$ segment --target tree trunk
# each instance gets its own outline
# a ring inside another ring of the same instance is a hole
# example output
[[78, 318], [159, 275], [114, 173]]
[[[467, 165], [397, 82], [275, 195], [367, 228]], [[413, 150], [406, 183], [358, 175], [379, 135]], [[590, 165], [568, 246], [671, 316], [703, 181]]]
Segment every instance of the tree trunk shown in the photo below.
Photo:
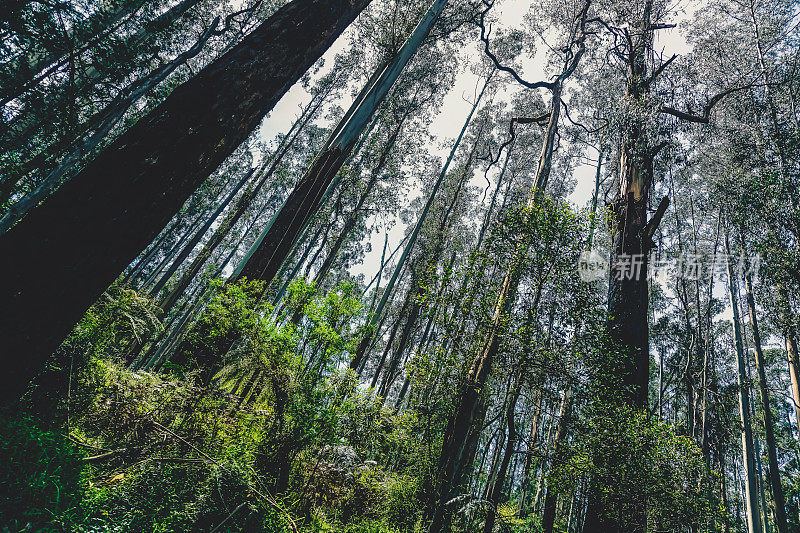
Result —
[[[419, 340], [416, 352], [416, 354], [422, 353], [427, 347], [432, 336], [431, 331], [438, 317], [439, 308], [446, 288], [449, 284], [449, 274], [456, 257], [456, 253], [454, 250], [447, 268], [447, 273], [444, 280], [440, 283], [440, 288], [436, 297], [432, 310], [428, 312], [428, 319], [427, 324]], [[406, 377], [398, 395], [395, 405], [395, 409], [398, 409], [406, 394], [411, 383], [411, 376], [409, 372], [406, 372]], [[401, 373], [399, 368], [391, 378], [392, 381]], [[403, 365], [405, 367], [408, 365], [408, 355]], [[390, 381], [389, 386], [392, 386]]]
[[320, 268], [315, 275], [314, 281], [319, 287], [329, 272], [342, 246], [355, 226], [358, 220], [361, 215], [361, 211], [366, 201], [377, 182], [406, 120], [410, 114], [410, 107], [397, 122], [387, 142], [384, 146], [378, 161], [371, 173], [370, 178], [356, 205], [348, 216], [343, 227]]
[[413, 33], [394, 57], [384, 66], [379, 67], [333, 132], [310, 169], [298, 183], [281, 208], [259, 238], [243, 269], [235, 274], [234, 281], [244, 277], [262, 280], [268, 284], [272, 281], [295, 242], [332, 188], [334, 179], [351, 152], [358, 138], [363, 132], [371, 118], [409, 61], [419, 48], [447, 3], [447, 0], [435, 0]]
[[[526, 243], [518, 242], [498, 294], [488, 332], [478, 353], [472, 361], [466, 376], [459, 388], [455, 410], [448, 421], [438, 468], [438, 499], [428, 533], [437, 533], [448, 528], [444, 506], [451, 498], [458, 485], [459, 472], [467, 465], [463, 461], [477, 415], [485, 411], [484, 389], [506, 328], [506, 317], [515, 300], [527, 251]], [[529, 199], [529, 205], [537, 202], [547, 183], [549, 176], [554, 149], [561, 104], [561, 85], [557, 82], [552, 88], [552, 99], [550, 117], [540, 159], [534, 187]]]
[[[559, 414], [559, 418], [553, 444], [553, 456], [551, 462], [551, 472], [557, 467], [562, 459], [564, 443], [569, 426], [569, 419], [571, 415], [572, 396], [572, 392], [569, 386], [564, 392]], [[552, 487], [548, 485], [544, 503], [544, 512], [542, 520], [542, 529], [543, 533], [552, 533], [554, 526], [556, 515], [555, 509], [556, 495]]]
[[[497, 441], [494, 445], [491, 461], [490, 460], [486, 474], [487, 481], [483, 493], [483, 499], [488, 500], [490, 492], [500, 465], [506, 437], [506, 428], [499, 427], [497, 431]], [[492, 449], [491, 446], [494, 441], [494, 434], [487, 442], [483, 452], [480, 464], [476, 470], [474, 492], [479, 494], [480, 480], [480, 475], [484, 470], [488, 453]]]
[[519, 510], [520, 508], [520, 517], [525, 518], [528, 514], [528, 502], [531, 486], [530, 475], [530, 471], [533, 465], [534, 450], [538, 438], [539, 428], [543, 404], [543, 396], [540, 383], [539, 388], [535, 393], [536, 395], [533, 418], [531, 424], [531, 430], [527, 441], [525, 458], [524, 462], [520, 501]]
[[373, 376], [369, 388], [374, 389], [387, 358], [388, 354], [391, 350], [395, 337], [404, 318], [408, 307], [412, 303], [413, 295], [410, 290], [406, 296], [397, 318], [392, 327], [388, 340], [381, 357], [373, 373]]
[[265, 162], [270, 164], [268, 169], [262, 168], [256, 172], [257, 179], [242, 194], [203, 247], [201, 251], [182, 275], [180, 279], [170, 291], [158, 303], [159, 307], [166, 311], [173, 305], [185, 290], [217, 247], [229, 233], [251, 205], [263, 187], [271, 178], [284, 156], [293, 145], [295, 140], [324, 100], [324, 96], [316, 104], [313, 99], [304, 110], [300, 118], [293, 125], [289, 133], [273, 157]]
[[134, 289], [138, 287], [138, 279], [146, 265], [150, 263], [167, 240], [178, 227], [182, 221], [182, 217], [176, 215], [170, 223], [161, 233], [159, 237], [142, 253], [135, 263], [130, 266], [130, 270], [121, 278], [121, 283], [129, 286]]
[[785, 334], [785, 344], [788, 361], [791, 384], [792, 396], [796, 420], [798, 424], [798, 434], [800, 439], [800, 357], [798, 354], [798, 350], [796, 338], [796, 332], [792, 329]]
[[195, 189], [247, 138], [274, 104], [324, 52], [369, 2], [369, 0], [292, 0], [252, 32], [236, 46], [172, 92], [168, 98], [117, 139], [77, 175], [0, 239], [0, 257], [15, 258], [0, 265], [0, 276], [4, 280], [0, 298], [5, 303], [0, 315], [0, 336], [5, 339], [5, 377], [0, 382], [0, 403], [7, 404], [16, 400], [56, 347], [97, 297], [159, 232]]
[[[543, 495], [545, 491], [545, 483], [549, 466], [546, 456], [542, 456], [539, 465], [535, 492], [532, 504], [532, 513], [537, 514], [541, 511]], [[545, 438], [542, 444], [542, 450], [550, 450], [556, 424], [553, 416], [548, 421], [548, 427]]]
[[[766, 533], [771, 533], [771, 530], [769, 526], [769, 508], [767, 504], [764, 481], [763, 467], [761, 461], [761, 450], [758, 437], [754, 433], [754, 453], [756, 464], [756, 470], [757, 474], [756, 478], [761, 505], [761, 510], [762, 530]], [[755, 416], [755, 408], [751, 403], [751, 416]]]
[[[185, 244], [180, 252], [172, 261], [169, 267], [158, 279], [149, 291], [151, 297], [156, 297], [161, 291], [176, 271], [180, 268], [214, 223], [221, 215], [247, 182], [251, 180], [255, 169], [248, 169], [218, 205], [204, 223], [189, 241]], [[163, 299], [160, 306], [165, 309]]]
[[385, 372], [378, 391], [378, 396], [385, 398], [388, 393], [390, 388], [394, 381], [402, 357], [412, 333], [415, 330], [417, 321], [422, 307], [417, 295], [414, 295], [416, 291], [412, 290], [411, 293], [413, 301], [411, 309], [409, 313], [397, 344]]
[[517, 435], [515, 415], [516, 404], [521, 392], [521, 371], [514, 379], [514, 389], [511, 393], [506, 413], [506, 417], [508, 429], [508, 437], [502, 459], [486, 497], [490, 504], [484, 526], [484, 533], [492, 533], [496, 517], [496, 509], [501, 497], [503, 487], [505, 483], [508, 467], [515, 450], [517, 441]]
[[472, 107], [456, 140], [433, 188], [429, 195], [415, 226], [412, 231], [405, 247], [375, 311], [371, 312], [368, 319], [369, 328], [359, 343], [350, 365], [351, 370], [358, 368], [371, 341], [373, 333], [369, 330], [374, 330], [380, 318], [408, 257], [415, 244], [420, 231], [426, 219], [437, 193], [443, 182], [452, 161], [474, 114], [491, 80], [492, 74], [488, 76], [481, 92]]
[[608, 299], [607, 348], [613, 361], [609, 364], [610, 374], [606, 376], [608, 390], [602, 391], [610, 397], [619, 398], [625, 403], [638, 408], [647, 407], [649, 370], [648, 279], [647, 280], [648, 254], [652, 246], [651, 238], [656, 226], [647, 222], [647, 188], [652, 175], [652, 160], [636, 163], [631, 162], [633, 155], [623, 153], [621, 167], [622, 182], [632, 184], [623, 188], [619, 197], [612, 206], [614, 220], [613, 247], [609, 280]]
[[[594, 401], [599, 404], [626, 405], [640, 409], [647, 407], [649, 374], [648, 272], [648, 255], [653, 246], [652, 237], [668, 205], [668, 197], [663, 200], [652, 220], [647, 220], [647, 209], [653, 178], [653, 158], [659, 149], [650, 146], [644, 125], [634, 121], [626, 126], [620, 148], [619, 187], [611, 209], [612, 248], [610, 262], [605, 350], [607, 354], [602, 363], [596, 385]], [[586, 518], [583, 529], [584, 533], [607, 531], [611, 533], [630, 533], [646, 531], [647, 520], [645, 507], [620, 509], [619, 504], [607, 499], [592, 480]], [[649, 90], [647, 79], [648, 54], [652, 47], [653, 32], [650, 20], [653, 0], [645, 0], [641, 20], [636, 21], [636, 38], [628, 42], [628, 67], [625, 98], [633, 104], [648, 96]], [[606, 466], [624, 458], [603, 457], [596, 459]]]
[[[775, 522], [778, 533], [788, 533], [787, 519], [785, 508], [785, 499], [781, 481], [774, 432], [774, 421], [771, 409], [762, 343], [757, 316], [757, 312], [754, 298], [751, 272], [746, 272], [744, 276], [746, 293], [746, 299], [749, 312], [753, 337], [760, 398], [764, 420], [766, 445], [769, 464], [769, 477], [775, 509]], [[740, 232], [743, 253], [745, 251], [743, 237]]]
[[[508, 166], [509, 160], [514, 146], [512, 142], [508, 149], [502, 169], [498, 177], [498, 182], [492, 197], [489, 208], [483, 220], [476, 244], [470, 255], [469, 262], [459, 290], [453, 312], [448, 321], [450, 327], [457, 326], [456, 333], [452, 339], [448, 337], [444, 345], [443, 351], [455, 354], [459, 352], [463, 336], [465, 332], [468, 320], [470, 318], [476, 291], [469, 291], [469, 287], [475, 272], [483, 272], [489, 258], [486, 254], [481, 260], [480, 265], [476, 268], [476, 263], [484, 237], [491, 221], [500, 187]], [[506, 188], [502, 205], [498, 212], [503, 213], [514, 179], [510, 179]]]
[[379, 391], [379, 396], [385, 397], [392, 382], [409, 338], [417, 324], [420, 315], [422, 303], [429, 294], [429, 287], [435, 284], [435, 278], [448, 230], [454, 222], [451, 216], [459, 200], [461, 191], [471, 175], [470, 172], [485, 123], [484, 121], [481, 126], [463, 169], [456, 188], [444, 213], [435, 231], [430, 252], [424, 254], [427, 266], [422, 270], [422, 281], [412, 282], [412, 291], [414, 295], [414, 305], [406, 323], [396, 350], [391, 360], [384, 380]]
[[172, 245], [163, 253], [161, 258], [153, 268], [150, 274], [135, 288], [140, 292], [151, 292], [154, 285], [159, 279], [161, 274], [174, 258], [175, 254], [184, 247], [189, 239], [196, 235], [207, 219], [207, 214], [205, 209], [193, 216], [189, 225]]
[[[739, 392], [739, 402], [740, 418], [742, 426], [742, 460], [745, 467], [745, 504], [747, 512], [747, 524], [749, 533], [762, 533], [760, 516], [757, 498], [756, 470], [750, 411], [749, 381], [747, 377], [744, 354], [743, 341], [740, 327], [738, 293], [733, 267], [729, 261], [728, 266], [728, 283], [730, 304], [733, 312], [733, 325], [736, 348]], [[727, 233], [725, 238], [726, 252], [730, 259], [730, 248]]]

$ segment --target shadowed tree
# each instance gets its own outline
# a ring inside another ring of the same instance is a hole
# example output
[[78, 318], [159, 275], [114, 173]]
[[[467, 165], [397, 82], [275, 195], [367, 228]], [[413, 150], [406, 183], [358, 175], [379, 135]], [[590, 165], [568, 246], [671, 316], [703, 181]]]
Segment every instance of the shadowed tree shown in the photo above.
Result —
[[0, 333], [6, 341], [3, 358], [8, 367], [0, 384], [2, 404], [15, 400], [86, 309], [153, 238], [157, 235], [192, 192], [244, 141], [283, 94], [307, 71], [367, 4], [370, 0], [295, 0], [287, 4], [249, 34], [240, 43], [176, 89], [159, 105], [113, 142], [71, 180], [0, 239], [0, 256], [17, 258], [2, 263], [0, 275], [4, 281], [0, 295], [5, 304], [0, 316]]

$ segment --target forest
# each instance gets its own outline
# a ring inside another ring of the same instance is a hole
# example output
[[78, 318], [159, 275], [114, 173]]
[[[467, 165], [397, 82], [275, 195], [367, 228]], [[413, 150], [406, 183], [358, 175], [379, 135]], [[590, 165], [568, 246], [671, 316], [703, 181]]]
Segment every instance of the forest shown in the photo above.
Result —
[[0, 532], [682, 533], [800, 533], [800, 0], [0, 0], [0, 495]]

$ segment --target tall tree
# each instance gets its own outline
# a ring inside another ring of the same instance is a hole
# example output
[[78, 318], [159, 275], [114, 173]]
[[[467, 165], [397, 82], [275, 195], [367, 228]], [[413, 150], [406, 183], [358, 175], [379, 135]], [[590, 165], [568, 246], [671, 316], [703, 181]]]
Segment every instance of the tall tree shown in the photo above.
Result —
[[[761, 516], [756, 495], [757, 487], [757, 475], [755, 461], [752, 428], [750, 417], [750, 405], [749, 382], [747, 374], [739, 314], [738, 290], [733, 266], [728, 262], [728, 284], [730, 303], [733, 313], [733, 323], [737, 365], [739, 410], [741, 419], [742, 461], [745, 468], [745, 501], [747, 512], [747, 525], [749, 533], [761, 533]], [[726, 250], [730, 258], [730, 247], [729, 240], [726, 233]]]
[[234, 275], [234, 280], [245, 278], [263, 280], [268, 284], [272, 281], [310, 219], [320, 206], [337, 174], [349, 156], [358, 139], [408, 63], [423, 43], [447, 4], [447, 0], [435, 0], [406, 42], [386, 63], [379, 66], [333, 132], [312, 166], [300, 181], [265, 229], [242, 269]]
[[[485, 411], [485, 387], [507, 326], [507, 315], [515, 301], [529, 244], [520, 238], [509, 263], [495, 302], [488, 331], [459, 388], [455, 408], [448, 422], [438, 466], [438, 492], [428, 532], [434, 533], [447, 528], [445, 505], [461, 487], [463, 472], [469, 463], [469, 455], [466, 451], [475, 437], [474, 424], [482, 419], [482, 415]], [[537, 171], [528, 202], [528, 208], [535, 206], [539, 201], [549, 179], [554, 151], [562, 102], [563, 83], [576, 69], [585, 51], [586, 23], [590, 4], [587, 0], [577, 14], [568, 41], [562, 69], [553, 82], [524, 82], [513, 69], [502, 65], [491, 51], [486, 28], [485, 17], [491, 5], [481, 14], [481, 36], [485, 46], [484, 50], [498, 69], [511, 73], [514, 78], [528, 88], [545, 88], [551, 91], [551, 103], [549, 113], [539, 118], [512, 119], [510, 124], [511, 138], [506, 144], [513, 143], [515, 122], [529, 123], [548, 120]]]
[[[773, 418], [765, 367], [766, 366], [753, 289], [752, 274], [749, 268], [744, 274], [746, 299], [753, 339], [759, 395], [763, 417], [769, 469], [769, 478], [775, 510], [774, 515], [774, 523], [779, 533], [788, 533], [784, 493], [781, 481], [774, 430], [775, 422]], [[743, 254], [745, 254], [744, 237], [740, 231], [739, 236]]]
[[438, 191], [442, 184], [475, 112], [478, 107], [490, 84], [493, 71], [487, 75], [481, 91], [474, 102], [458, 136], [455, 141], [447, 158], [414, 226], [399, 258], [392, 275], [385, 288], [377, 307], [368, 317], [366, 333], [359, 343], [350, 364], [350, 368], [355, 369], [359, 367], [370, 344], [385, 307], [406, 265], [407, 260], [416, 243], [418, 237], [436, 197]]
[[[0, 297], [6, 304], [0, 313], [0, 334], [8, 341], [4, 351], [7, 370], [1, 383], [0, 403], [14, 401], [80, 316], [161, 229], [202, 181], [247, 138], [262, 118], [367, 5], [370, 0], [293, 0], [254, 30], [236, 46], [172, 92], [166, 100], [117, 139], [77, 175], [0, 239], [0, 256], [17, 258], [0, 266], [0, 276], [4, 281]], [[54, 298], [60, 305], [50, 305]]]

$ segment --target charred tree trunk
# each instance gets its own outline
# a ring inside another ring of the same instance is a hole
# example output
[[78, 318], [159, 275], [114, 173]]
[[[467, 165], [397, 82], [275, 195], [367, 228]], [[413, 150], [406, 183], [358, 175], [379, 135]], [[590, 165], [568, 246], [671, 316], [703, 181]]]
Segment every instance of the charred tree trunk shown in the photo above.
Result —
[[[648, 203], [653, 180], [653, 159], [661, 147], [651, 147], [644, 125], [637, 118], [626, 124], [620, 150], [618, 190], [611, 208], [612, 249], [611, 253], [605, 350], [607, 354], [600, 368], [595, 393], [595, 403], [645, 409], [648, 399], [649, 361], [648, 287], [648, 255], [653, 246], [652, 237], [668, 205], [668, 197], [662, 200], [653, 218], [648, 222]], [[592, 480], [586, 518], [583, 529], [584, 533], [604, 531], [618, 533], [634, 533], [646, 531], [647, 525], [646, 509], [613, 502], [602, 493], [596, 482]], [[649, 94], [648, 54], [652, 47], [653, 31], [651, 24], [652, 0], [646, 0], [641, 18], [636, 24], [635, 38], [628, 41], [626, 99], [633, 103], [645, 98]], [[624, 458], [598, 457], [597, 462], [607, 468]]]

